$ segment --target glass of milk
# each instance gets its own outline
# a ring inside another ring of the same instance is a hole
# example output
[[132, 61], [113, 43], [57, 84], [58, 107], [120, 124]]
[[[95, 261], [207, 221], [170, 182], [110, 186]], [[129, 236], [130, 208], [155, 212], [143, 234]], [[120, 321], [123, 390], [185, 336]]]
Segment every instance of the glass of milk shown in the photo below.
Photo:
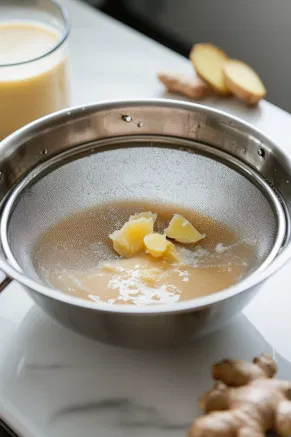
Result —
[[69, 23], [65, 10], [53, 0], [0, 0], [0, 140], [19, 128], [32, 121], [43, 116], [69, 106], [68, 80], [67, 76], [68, 54], [67, 40], [69, 33]]

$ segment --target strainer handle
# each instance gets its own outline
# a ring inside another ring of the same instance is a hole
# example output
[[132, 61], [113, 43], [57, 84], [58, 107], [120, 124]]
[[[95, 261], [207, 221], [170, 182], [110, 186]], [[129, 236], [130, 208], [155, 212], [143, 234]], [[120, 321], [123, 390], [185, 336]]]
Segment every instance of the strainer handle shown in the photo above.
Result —
[[12, 278], [6, 276], [0, 284], [0, 293], [4, 291], [6, 288], [13, 280]]

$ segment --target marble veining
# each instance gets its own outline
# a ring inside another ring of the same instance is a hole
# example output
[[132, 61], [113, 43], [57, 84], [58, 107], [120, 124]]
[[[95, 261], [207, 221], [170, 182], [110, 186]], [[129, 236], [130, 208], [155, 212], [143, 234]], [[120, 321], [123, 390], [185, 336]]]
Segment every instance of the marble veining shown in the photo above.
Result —
[[93, 411], [98, 414], [108, 411], [113, 412], [115, 417], [114, 424], [116, 426], [126, 428], [147, 428], [155, 430], [186, 430], [189, 424], [188, 422], [181, 423], [173, 422], [168, 418], [164, 417], [158, 409], [151, 406], [140, 404], [132, 399], [126, 398], [109, 398], [107, 399], [103, 399], [93, 402], [71, 405], [58, 411], [56, 415], [57, 416], [51, 419], [56, 421], [59, 416], [69, 415], [84, 412]]

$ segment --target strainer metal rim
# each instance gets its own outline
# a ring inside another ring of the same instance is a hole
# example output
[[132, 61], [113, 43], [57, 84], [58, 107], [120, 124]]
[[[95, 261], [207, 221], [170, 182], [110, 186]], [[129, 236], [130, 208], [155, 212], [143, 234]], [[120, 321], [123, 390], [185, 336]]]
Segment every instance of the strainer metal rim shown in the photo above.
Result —
[[[0, 268], [9, 276], [30, 289], [45, 296], [65, 303], [95, 311], [96, 310], [113, 313], [134, 314], [166, 314], [190, 311], [203, 308], [218, 302], [220, 302], [260, 284], [282, 267], [291, 257], [291, 244], [289, 243], [281, 251], [272, 263], [264, 270], [256, 273], [250, 276], [243, 281], [225, 290], [207, 296], [186, 301], [163, 305], [154, 307], [150, 306], [136, 306], [124, 305], [121, 307], [108, 304], [98, 304], [79, 298], [70, 296], [60, 291], [52, 289], [29, 278], [10, 265], [8, 261], [0, 258]], [[231, 120], [239, 126], [259, 136], [271, 144], [275, 151], [282, 156], [284, 160], [288, 163], [291, 173], [291, 161], [284, 151], [279, 148], [264, 134], [258, 129], [234, 116], [230, 115], [225, 112], [194, 103], [178, 102], [174, 100], [152, 99], [143, 99], [139, 100], [113, 101], [105, 101], [95, 104], [90, 104], [83, 106], [78, 106], [55, 113], [44, 117], [22, 128], [3, 140], [0, 146], [0, 151], [14, 141], [23, 135], [31, 133], [38, 130], [54, 120], [60, 118], [67, 119], [81, 112], [83, 116], [86, 115], [86, 111], [99, 110], [111, 108], [117, 108], [122, 105], [151, 105], [172, 107], [174, 109], [200, 110], [209, 114], [218, 116], [227, 121]]]

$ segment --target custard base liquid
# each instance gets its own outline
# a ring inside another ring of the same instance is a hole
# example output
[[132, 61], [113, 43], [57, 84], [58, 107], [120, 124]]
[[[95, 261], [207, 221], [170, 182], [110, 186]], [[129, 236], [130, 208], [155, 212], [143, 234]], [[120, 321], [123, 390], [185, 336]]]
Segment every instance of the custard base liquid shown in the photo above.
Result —
[[[115, 202], [90, 209], [74, 215], [61, 221], [42, 235], [36, 246], [34, 253], [34, 265], [39, 276], [53, 287], [71, 295], [100, 303], [147, 305], [172, 303], [208, 295], [229, 287], [239, 281], [247, 272], [253, 258], [253, 248], [244, 242], [240, 242], [238, 238], [231, 230], [200, 214], [171, 205], [159, 205], [142, 202]], [[178, 245], [183, 261], [179, 264], [172, 265], [164, 261], [142, 253], [130, 259], [119, 259], [112, 249], [108, 234], [127, 221], [130, 214], [143, 211], [151, 211], [159, 214], [156, 229], [160, 231], [165, 228], [174, 213], [179, 213], [188, 219], [202, 233], [207, 237], [196, 245]]]

